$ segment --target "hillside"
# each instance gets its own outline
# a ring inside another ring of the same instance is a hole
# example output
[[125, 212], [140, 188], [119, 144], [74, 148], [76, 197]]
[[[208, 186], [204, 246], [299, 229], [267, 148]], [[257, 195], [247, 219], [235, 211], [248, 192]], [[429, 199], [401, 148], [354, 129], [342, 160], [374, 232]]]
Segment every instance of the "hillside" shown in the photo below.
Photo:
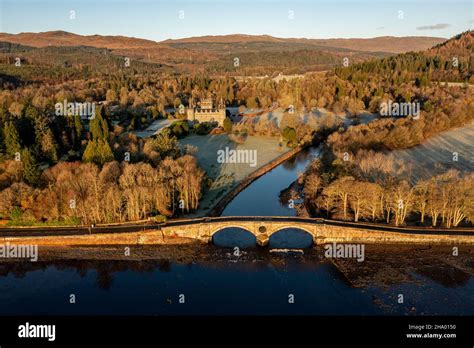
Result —
[[48, 31], [50, 32], [32, 33], [22, 33], [16, 34], [0, 33], [0, 40], [35, 47], [58, 46], [88, 46], [113, 49], [136, 48], [154, 48], [160, 46], [157, 42], [132, 37], [92, 35], [88, 36], [71, 33], [63, 31]]
[[[205, 71], [216, 74], [225, 73], [245, 75], [266, 74], [281, 72], [288, 74], [327, 70], [339, 65], [344, 57], [350, 57], [351, 61], [357, 63], [373, 58], [385, 57], [397, 53], [428, 48], [445, 40], [432, 37], [380, 37], [369, 39], [326, 39], [278, 38], [267, 35], [249, 35], [237, 34], [233, 35], [196, 37], [158, 42], [150, 40], [124, 36], [80, 35], [63, 31], [51, 31], [39, 33], [22, 33], [16, 34], [0, 33], [0, 40], [14, 45], [8, 49], [25, 53], [20, 47], [29, 47], [38, 49], [35, 54], [36, 60], [40, 59], [39, 55], [45, 53], [48, 47], [70, 47], [85, 46], [93, 48], [107, 49], [111, 54], [121, 58], [126, 57], [143, 62], [169, 66], [179, 72], [190, 72]], [[75, 61], [81, 64], [89, 64], [81, 62], [81, 58], [68, 57], [68, 59], [52, 57], [49, 51], [47, 56], [54, 61]], [[238, 70], [234, 68], [234, 57], [239, 58], [242, 62]]]
[[473, 58], [474, 48], [474, 31], [466, 31], [427, 50], [416, 52], [409, 52], [377, 60], [372, 60], [351, 66], [346, 68], [340, 67], [336, 69], [336, 73], [343, 79], [358, 80], [362, 74], [377, 74], [389, 78], [398, 83], [407, 82], [416, 80], [418, 85], [425, 85], [430, 81], [457, 82], [473, 82], [474, 62]]
[[131, 37], [119, 36], [111, 36], [93, 35], [87, 36], [75, 34], [63, 31], [49, 31], [51, 32], [33, 33], [24, 33], [16, 34], [0, 33], [0, 41], [8, 42], [32, 47], [41, 48], [52, 46], [86, 46], [98, 48], [108, 48], [112, 53], [120, 56], [133, 58], [149, 62], [165, 64], [172, 62], [176, 63], [183, 59], [199, 61], [208, 58], [205, 53], [197, 51], [192, 51], [185, 49], [176, 49], [166, 45], [153, 41]]
[[[137, 60], [131, 60], [132, 69], [127, 69], [124, 64], [124, 58], [106, 49], [87, 46], [48, 46], [38, 48], [0, 41], [0, 86], [4, 86], [4, 82], [17, 86], [24, 83], [53, 81], [85, 78], [89, 78], [119, 71], [144, 72], [159, 73], [170, 69], [165, 65]], [[14, 65], [18, 57], [21, 61], [21, 70]]]
[[429, 54], [441, 56], [446, 57], [453, 57], [460, 56], [464, 57], [469, 56], [474, 52], [474, 31], [466, 31], [429, 49], [428, 52]]
[[[400, 159], [412, 172], [412, 181], [414, 182], [421, 178], [425, 179], [445, 172], [450, 169], [455, 169], [466, 173], [474, 171], [474, 161], [471, 154], [474, 153], [474, 143], [472, 140], [474, 136], [474, 124], [466, 126], [447, 131], [429, 139], [417, 146], [408, 149], [396, 150], [392, 152], [396, 159]], [[453, 161], [454, 153], [457, 153], [457, 161]]]
[[397, 37], [387, 36], [365, 39], [361, 38], [341, 39], [336, 38], [332, 39], [283, 38], [278, 38], [267, 35], [251, 35], [236, 34], [232, 35], [212, 36], [204, 36], [162, 41], [163, 44], [168, 44], [172, 46], [187, 47], [192, 47], [190, 44], [205, 46], [209, 44], [232, 44], [267, 43], [278, 44], [314, 46], [321, 48], [336, 48], [357, 51], [372, 52], [401, 53], [411, 51], [419, 51], [428, 49], [445, 41], [445, 38], [435, 37]]

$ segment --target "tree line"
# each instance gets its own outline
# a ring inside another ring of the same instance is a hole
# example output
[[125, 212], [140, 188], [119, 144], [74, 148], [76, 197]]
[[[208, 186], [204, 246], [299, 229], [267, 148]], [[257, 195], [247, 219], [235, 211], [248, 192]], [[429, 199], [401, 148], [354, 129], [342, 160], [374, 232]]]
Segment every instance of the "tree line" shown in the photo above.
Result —
[[156, 168], [148, 163], [120, 163], [116, 161], [108, 162], [101, 168], [94, 163], [62, 162], [44, 171], [42, 175], [43, 186], [33, 187], [21, 181], [16, 181], [0, 192], [0, 215], [4, 218], [10, 218], [12, 223], [31, 224], [38, 222], [57, 223], [78, 223], [85, 224], [118, 222], [138, 220], [159, 215], [168, 217], [193, 211], [198, 207], [205, 173], [198, 167], [196, 158], [187, 154], [176, 159], [167, 156]]
[[392, 223], [397, 226], [403, 225], [407, 222], [422, 225], [456, 227], [463, 223], [474, 223], [474, 173], [467, 173], [463, 175], [455, 170], [450, 170], [445, 173], [425, 179], [420, 179], [414, 185], [403, 178], [402, 171], [396, 168], [398, 164], [392, 158], [384, 156], [380, 157], [372, 153], [370, 158], [366, 157], [363, 164], [352, 171], [327, 172], [321, 160], [316, 160], [300, 179], [304, 189], [305, 202], [313, 215], [319, 215], [331, 218], [345, 220]]

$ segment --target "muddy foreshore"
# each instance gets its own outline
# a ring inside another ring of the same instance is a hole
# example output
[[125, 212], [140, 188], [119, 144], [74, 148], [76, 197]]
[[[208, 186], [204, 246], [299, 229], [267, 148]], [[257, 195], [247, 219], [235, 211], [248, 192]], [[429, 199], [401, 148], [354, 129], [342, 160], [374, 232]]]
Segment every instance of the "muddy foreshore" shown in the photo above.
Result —
[[374, 282], [383, 285], [389, 285], [399, 282], [408, 281], [412, 273], [422, 274], [442, 284], [453, 284], [467, 282], [474, 274], [474, 246], [466, 245], [460, 246], [454, 251], [452, 246], [432, 245], [366, 245], [364, 260], [360, 262], [354, 258], [326, 258], [323, 246], [319, 246], [303, 249], [303, 253], [281, 252], [267, 248], [251, 248], [236, 256], [231, 248], [224, 248], [195, 242], [177, 245], [141, 245], [121, 246], [113, 245], [55, 246], [39, 246], [37, 262], [15, 259], [0, 259], [0, 276], [9, 270], [36, 267], [47, 264], [62, 264], [80, 268], [85, 265], [98, 267], [106, 263], [112, 265], [116, 263], [121, 268], [139, 268], [141, 264], [147, 269], [155, 263], [170, 263], [210, 265], [214, 267], [231, 262], [239, 262], [250, 270], [262, 264], [270, 263], [276, 267], [284, 267], [288, 260], [296, 260], [304, 267], [315, 268], [326, 262], [332, 262], [341, 272], [350, 284], [355, 287], [364, 287]]

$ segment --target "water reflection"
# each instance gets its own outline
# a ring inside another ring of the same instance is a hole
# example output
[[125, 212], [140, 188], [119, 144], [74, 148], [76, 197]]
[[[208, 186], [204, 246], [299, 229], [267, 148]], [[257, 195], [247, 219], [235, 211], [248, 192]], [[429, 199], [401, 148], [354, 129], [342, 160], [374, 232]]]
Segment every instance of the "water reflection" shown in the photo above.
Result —
[[225, 228], [214, 234], [212, 240], [213, 244], [220, 247], [228, 247], [251, 248], [256, 248], [256, 237], [250, 232], [244, 229], [240, 228]]
[[271, 235], [269, 239], [269, 247], [281, 249], [286, 248], [308, 248], [312, 246], [313, 242], [312, 235], [302, 230], [294, 228], [286, 228], [288, 229], [283, 229]]
[[280, 194], [284, 189], [289, 187], [296, 180], [298, 173], [303, 171], [310, 160], [319, 154], [318, 148], [310, 148], [301, 152], [258, 179], [236, 196], [227, 206], [221, 215], [226, 216], [296, 216], [296, 209], [292, 207], [285, 201], [285, 197], [281, 198]]
[[[0, 313], [6, 314], [274, 314], [474, 314], [474, 286], [472, 260], [473, 250], [462, 249], [459, 256], [448, 258], [450, 247], [419, 249], [408, 246], [366, 246], [366, 260], [360, 263], [353, 259], [326, 259], [322, 247], [307, 248], [303, 254], [272, 253], [269, 248], [251, 248], [237, 256], [227, 248], [218, 248], [210, 245], [198, 247], [197, 252], [190, 248], [185, 252], [186, 246], [162, 247], [133, 247], [132, 252], [137, 259], [131, 260], [123, 258], [123, 248], [109, 249], [109, 255], [122, 255], [122, 259], [70, 259], [36, 262], [0, 262]], [[82, 256], [97, 257], [101, 252], [100, 248], [83, 250]], [[180, 306], [175, 303], [179, 293], [186, 293], [188, 306]], [[69, 293], [75, 293], [81, 305], [72, 307], [67, 300]], [[298, 301], [296, 306], [287, 306], [286, 298], [289, 293], [294, 293]], [[396, 293], [405, 293], [406, 303], [401, 305], [396, 302]], [[301, 231], [282, 230], [280, 236], [293, 235]]]

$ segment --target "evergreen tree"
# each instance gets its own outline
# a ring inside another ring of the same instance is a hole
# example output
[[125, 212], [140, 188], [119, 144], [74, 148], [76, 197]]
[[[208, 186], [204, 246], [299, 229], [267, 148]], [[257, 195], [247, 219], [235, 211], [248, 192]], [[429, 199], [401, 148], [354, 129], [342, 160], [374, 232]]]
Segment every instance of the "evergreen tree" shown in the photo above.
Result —
[[103, 110], [104, 109], [100, 108], [93, 119], [90, 122], [90, 128], [92, 135], [92, 140], [89, 141], [85, 150], [83, 154], [83, 160], [86, 162], [93, 162], [99, 165], [102, 165], [106, 162], [114, 160], [113, 154], [108, 141], [108, 136], [109, 134], [107, 121], [103, 118]]
[[104, 140], [99, 140], [98, 142], [98, 146], [99, 164], [103, 165], [104, 163], [109, 162], [114, 160], [114, 157], [111, 149], [108, 142]]
[[107, 140], [108, 138], [109, 131], [107, 122], [105, 118], [104, 117], [104, 112], [102, 107], [99, 107], [96, 111], [95, 116], [90, 122], [89, 127], [93, 137], [93, 139], [102, 139]]
[[96, 149], [97, 147], [97, 142], [94, 140], [90, 140], [92, 141], [89, 141], [83, 154], [83, 161], [86, 162], [95, 162], [95, 155], [97, 151]]
[[228, 133], [232, 132], [232, 122], [230, 118], [226, 117], [224, 120], [223, 127], [224, 125], [224, 130]]
[[6, 154], [10, 156], [15, 156], [16, 152], [20, 152], [21, 146], [18, 132], [13, 122], [10, 121], [5, 123], [4, 133], [5, 145]]
[[23, 179], [26, 183], [34, 185], [38, 183], [41, 175], [41, 171], [38, 167], [36, 160], [34, 156], [29, 149], [30, 148], [25, 147], [21, 152], [21, 160], [23, 167]]
[[0, 122], [5, 122], [8, 118], [8, 108], [6, 103], [0, 105]]
[[107, 162], [113, 161], [114, 157], [111, 149], [107, 141], [99, 139], [100, 140], [93, 140], [88, 143], [83, 155], [83, 162], [93, 162], [99, 165], [102, 165]]

